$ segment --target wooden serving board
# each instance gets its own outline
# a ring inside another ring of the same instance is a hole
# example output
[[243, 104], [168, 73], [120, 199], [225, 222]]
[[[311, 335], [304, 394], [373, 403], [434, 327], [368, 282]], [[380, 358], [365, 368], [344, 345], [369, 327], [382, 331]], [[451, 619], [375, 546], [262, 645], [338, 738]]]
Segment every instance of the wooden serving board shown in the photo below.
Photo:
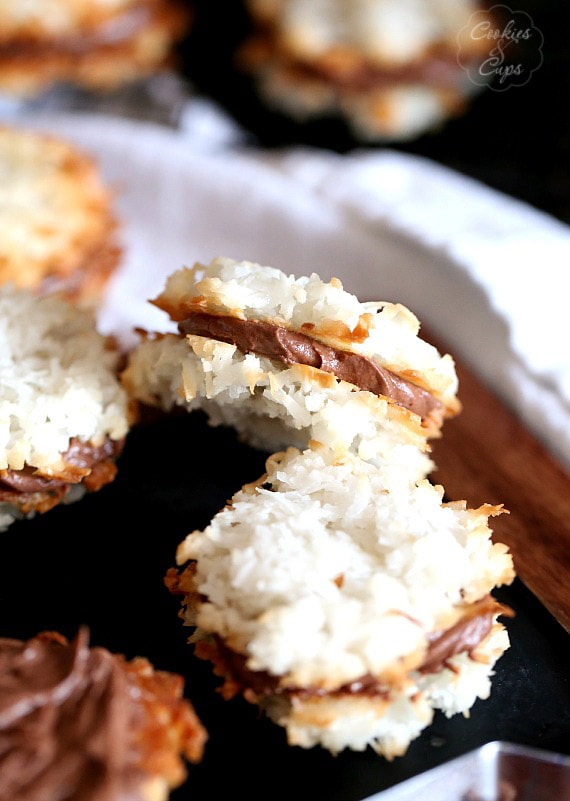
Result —
[[[454, 356], [459, 380], [459, 396], [464, 408], [457, 417], [444, 423], [442, 438], [433, 442], [432, 451], [437, 468], [431, 478], [444, 486], [448, 500], [467, 500], [469, 506], [478, 506], [485, 502], [495, 504], [502, 503], [509, 513], [492, 518], [490, 522], [495, 540], [505, 542], [511, 550], [517, 575], [567, 631], [570, 632], [570, 477], [542, 445], [504, 404], [477, 377], [474, 372]], [[454, 352], [438, 344], [439, 352]]]

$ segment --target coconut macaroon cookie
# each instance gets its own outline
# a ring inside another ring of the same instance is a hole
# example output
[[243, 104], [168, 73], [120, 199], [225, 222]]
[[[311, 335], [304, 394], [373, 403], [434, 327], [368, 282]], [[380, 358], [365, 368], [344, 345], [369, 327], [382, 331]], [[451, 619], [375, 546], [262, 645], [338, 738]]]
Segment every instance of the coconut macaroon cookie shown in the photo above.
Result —
[[477, 88], [458, 61], [459, 47], [463, 65], [480, 64], [488, 46], [484, 39], [472, 36], [469, 24], [472, 13], [480, 12], [479, 21], [492, 19], [479, 0], [443, 0], [436, 3], [429, 0], [285, 0], [247, 0], [253, 30], [239, 53], [239, 65], [254, 76], [262, 97], [272, 105], [300, 120], [329, 114], [342, 115], [358, 137], [367, 140], [406, 140], [419, 135], [464, 111]]
[[171, 592], [182, 595], [181, 615], [186, 625], [196, 628], [190, 639], [197, 656], [212, 661], [216, 674], [224, 677], [222, 692], [227, 699], [240, 693], [285, 728], [288, 743], [308, 748], [318, 744], [336, 754], [344, 749], [363, 750], [369, 746], [388, 759], [404, 754], [410, 742], [430, 723], [437, 708], [446, 715], [467, 714], [477, 699], [489, 697], [494, 665], [510, 644], [507, 632], [499, 617], [512, 614], [491, 596], [494, 588], [514, 580], [512, 560], [505, 545], [492, 542], [488, 519], [503, 510], [493, 505], [469, 510], [464, 502], [442, 503], [443, 489], [425, 480], [408, 484], [388, 466], [382, 469], [347, 452], [343, 457], [317, 443], [302, 453], [294, 448], [268, 458], [267, 473], [256, 484], [243, 487], [203, 531], [193, 531], [177, 548], [177, 568], [170, 569], [165, 580]]
[[184, 683], [180, 675], [158, 670], [143, 656], [129, 660], [102, 647], [90, 647], [87, 630], [82, 628], [71, 643], [55, 632], [44, 632], [26, 641], [0, 638], [0, 794], [11, 801], [45, 801], [49, 799], [82, 799], [89, 801], [128, 799], [132, 801], [166, 801], [170, 792], [187, 778], [187, 761], [197, 763], [202, 759], [207, 734], [191, 703], [183, 697]]
[[45, 512], [61, 502], [76, 500], [86, 491], [96, 491], [113, 480], [117, 471], [116, 461], [121, 452], [133, 416], [132, 405], [117, 377], [120, 356], [113, 342], [98, 333], [92, 314], [56, 296], [37, 297], [27, 290], [0, 286], [0, 351], [2, 358], [0, 389], [0, 531], [15, 519]]
[[18, 127], [2, 126], [0, 130], [0, 225], [2, 232], [0, 243], [0, 285], [9, 282], [42, 293], [50, 291], [64, 291], [71, 300], [86, 304], [96, 304], [120, 260], [121, 250], [117, 237], [119, 225], [114, 205], [114, 194], [106, 183], [95, 160], [70, 142], [58, 136]]
[[130, 395], [143, 403], [169, 409], [176, 405], [205, 410], [212, 424], [232, 425], [250, 444], [271, 451], [292, 445], [303, 448], [313, 438], [339, 450], [351, 449], [366, 458], [408, 463], [416, 478], [430, 470], [427, 440], [437, 435], [444, 420], [460, 411], [454, 362], [418, 336], [419, 322], [403, 305], [381, 302], [362, 303], [335, 279], [325, 282], [315, 274], [295, 278], [277, 269], [245, 261], [218, 258], [207, 264], [181, 269], [170, 276], [162, 293], [152, 302], [165, 311], [178, 324], [179, 334], [149, 335], [132, 352], [122, 379]]
[[108, 91], [172, 66], [176, 46], [188, 29], [193, 16], [189, 4], [179, 0], [24, 0], [0, 0], [0, 91], [17, 96], [33, 96], [51, 85], [65, 83], [98, 91]]

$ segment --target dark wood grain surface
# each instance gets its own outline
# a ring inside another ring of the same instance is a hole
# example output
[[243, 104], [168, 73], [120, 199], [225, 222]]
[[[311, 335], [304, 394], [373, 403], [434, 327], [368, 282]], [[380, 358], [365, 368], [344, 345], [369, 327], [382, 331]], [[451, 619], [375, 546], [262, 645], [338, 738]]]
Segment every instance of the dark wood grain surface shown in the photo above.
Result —
[[466, 499], [471, 507], [486, 503], [502, 503], [509, 513], [493, 518], [491, 522], [495, 538], [510, 546], [518, 576], [562, 625], [566, 630], [570, 629], [570, 477], [542, 445], [522, 424], [517, 418], [477, 377], [473, 371], [456, 359], [463, 410], [460, 415], [445, 424], [442, 438], [434, 443], [433, 456], [437, 469], [432, 478], [444, 486], [447, 496], [453, 500]]

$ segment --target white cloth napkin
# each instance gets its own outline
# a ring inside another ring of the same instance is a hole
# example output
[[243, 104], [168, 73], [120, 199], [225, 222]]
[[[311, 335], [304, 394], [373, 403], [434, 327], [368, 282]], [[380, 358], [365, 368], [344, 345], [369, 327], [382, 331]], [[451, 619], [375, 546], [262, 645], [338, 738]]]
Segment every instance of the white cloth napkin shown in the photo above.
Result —
[[114, 189], [122, 226], [124, 258], [99, 317], [102, 330], [115, 333], [128, 345], [135, 343], [134, 326], [167, 331], [172, 325], [148, 301], [159, 293], [167, 275], [182, 266], [221, 255], [265, 263], [298, 275], [313, 271], [325, 278], [336, 276], [363, 300], [387, 300], [406, 304], [455, 356], [462, 358], [511, 407], [568, 471], [570, 467], [570, 317], [566, 309], [569, 294], [570, 228], [543, 213], [428, 160], [389, 149], [366, 149], [347, 155], [297, 147], [268, 152], [245, 143], [241, 133], [213, 103], [191, 99], [177, 128], [98, 114], [19, 115], [17, 122], [63, 134], [93, 154]]

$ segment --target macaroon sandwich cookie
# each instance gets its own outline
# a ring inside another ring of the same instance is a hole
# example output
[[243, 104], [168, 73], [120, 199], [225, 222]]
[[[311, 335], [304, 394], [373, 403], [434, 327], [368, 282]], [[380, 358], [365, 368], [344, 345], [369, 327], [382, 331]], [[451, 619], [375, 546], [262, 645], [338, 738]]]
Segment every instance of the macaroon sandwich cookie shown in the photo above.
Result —
[[314, 439], [339, 450], [352, 449], [364, 458], [407, 464], [415, 476], [425, 475], [432, 465], [427, 454], [429, 438], [437, 436], [445, 419], [458, 413], [457, 379], [451, 355], [443, 355], [418, 336], [419, 320], [403, 305], [384, 302], [361, 302], [336, 279], [326, 282], [316, 275], [296, 277], [265, 265], [217, 257], [209, 264], [180, 269], [168, 278], [163, 292], [153, 301], [178, 325], [179, 334], [147, 335], [131, 353], [122, 379], [127, 390], [138, 402], [168, 410], [176, 406], [204, 409], [212, 424], [232, 425], [248, 443], [271, 452], [292, 445], [303, 448]]
[[406, 482], [388, 466], [382, 469], [348, 452], [343, 457], [316, 442], [305, 452], [291, 448], [267, 459], [267, 473], [255, 484], [242, 487], [204, 530], [191, 532], [177, 549], [176, 564], [167, 574], [166, 583], [172, 593], [181, 595], [181, 618], [195, 631], [190, 638], [196, 656], [211, 661], [215, 674], [224, 679], [220, 690], [227, 700], [240, 694], [285, 729], [288, 744], [308, 748], [319, 745], [333, 753], [371, 748], [388, 759], [403, 755], [411, 742], [431, 723], [435, 710], [468, 716], [475, 701], [489, 697], [494, 665], [509, 646], [508, 632], [499, 618], [513, 614], [493, 598], [493, 589], [514, 579], [512, 559], [505, 545], [492, 542], [488, 518], [503, 511], [498, 505], [469, 509], [464, 502], [442, 503], [443, 489], [426, 481]]
[[114, 205], [114, 194], [106, 183], [95, 160], [66, 139], [50, 134], [18, 127], [0, 126], [0, 224], [2, 235], [0, 242], [0, 284], [10, 283], [42, 293], [62, 291], [75, 302], [96, 305], [121, 259], [121, 249], [117, 237], [119, 225]]
[[193, 15], [190, 5], [182, 0], [25, 0], [0, 0], [0, 91], [13, 96], [32, 97], [52, 86], [65, 83], [96, 91], [110, 91], [173, 66], [177, 45], [189, 28]]
[[0, 350], [2, 362], [0, 388], [0, 530], [6, 529], [15, 519], [46, 512], [59, 503], [77, 500], [86, 492], [96, 491], [112, 481], [117, 473], [116, 462], [122, 451], [126, 435], [134, 418], [134, 408], [118, 379], [120, 356], [113, 341], [98, 333], [93, 315], [55, 295], [40, 297], [26, 290], [6, 285], [0, 288]]
[[171, 790], [182, 784], [188, 776], [187, 762], [198, 763], [202, 758], [207, 734], [192, 705], [183, 695], [184, 686], [182, 676], [157, 669], [143, 656], [129, 660], [102, 647], [90, 647], [88, 630], [82, 628], [71, 642], [56, 632], [43, 632], [26, 641], [0, 637], [0, 796], [11, 801], [54, 801], [61, 799], [75, 799], [85, 801], [120, 801], [166, 801]]
[[[478, 0], [444, 0], [436, 3], [427, 0], [245, 0], [253, 30], [239, 52], [238, 63], [242, 69], [253, 76], [262, 98], [272, 106], [300, 121], [322, 116], [338, 116], [344, 119], [357, 137], [363, 140], [408, 140], [435, 128], [466, 110], [473, 94], [478, 90], [462, 65], [478, 65], [488, 54], [488, 43], [483, 37], [471, 36], [470, 16], [479, 11], [478, 22], [489, 22], [493, 17]], [[457, 59], [461, 47], [461, 64]]]

